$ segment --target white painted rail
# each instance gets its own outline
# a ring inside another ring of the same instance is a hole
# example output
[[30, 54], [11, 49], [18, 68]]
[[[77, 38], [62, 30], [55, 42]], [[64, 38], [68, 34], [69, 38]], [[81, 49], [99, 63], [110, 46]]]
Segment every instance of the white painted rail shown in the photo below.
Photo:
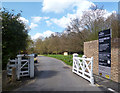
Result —
[[91, 84], [94, 85], [93, 70], [93, 57], [89, 58], [86, 58], [84, 54], [82, 57], [78, 57], [78, 54], [76, 53], [74, 54], [73, 55], [73, 65], [72, 72], [73, 72], [84, 78], [89, 81], [90, 81]]
[[34, 76], [34, 55], [30, 54], [32, 55], [26, 55], [28, 58], [29, 59], [22, 59], [22, 58], [24, 55], [17, 55], [17, 58], [14, 60], [9, 60], [8, 64], [7, 65], [7, 73], [8, 75], [12, 75], [12, 67], [15, 67], [16, 68], [16, 72], [17, 78], [19, 81], [20, 77], [25, 76], [30, 76], [30, 78], [33, 78]]
[[17, 67], [17, 59], [13, 60], [9, 60], [7, 66], [7, 73], [8, 75], [12, 75], [12, 69], [13, 67]]

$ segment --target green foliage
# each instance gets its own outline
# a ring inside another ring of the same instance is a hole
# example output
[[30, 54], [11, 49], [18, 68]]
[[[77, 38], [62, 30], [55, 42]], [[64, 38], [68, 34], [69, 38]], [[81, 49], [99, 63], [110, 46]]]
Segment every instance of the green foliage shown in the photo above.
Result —
[[15, 55], [21, 51], [21, 50], [25, 50], [25, 49], [27, 45], [28, 29], [27, 31], [25, 24], [21, 21], [17, 19], [22, 15], [19, 13], [15, 15], [13, 12], [6, 11], [8, 10], [3, 9], [2, 14], [2, 63], [3, 61], [2, 66], [2, 68], [5, 69], [7, 63], [9, 58], [13, 58], [17, 56]]
[[79, 52], [79, 53], [83, 51], [83, 46], [84, 40], [83, 36], [84, 37], [82, 34], [82, 32], [76, 33], [72, 32], [74, 33], [70, 33], [65, 35], [64, 34], [60, 36], [51, 36], [42, 40], [39, 38], [35, 41], [35, 46], [34, 48], [36, 53], [45, 54], [60, 54], [66, 51], [70, 52], [68, 53], [78, 52]]
[[35, 42], [35, 49], [34, 49], [36, 53], [45, 54], [61, 54], [66, 51], [70, 53], [71, 54], [75, 52], [82, 54], [83, 52], [84, 42], [88, 41], [97, 40], [98, 40], [98, 32], [104, 30], [108, 29], [112, 29], [112, 38], [120, 38], [120, 30], [119, 32], [120, 26], [120, 15], [116, 14], [117, 13], [112, 13], [110, 16], [106, 17], [106, 13], [103, 8], [103, 7], [100, 8], [96, 6], [91, 7], [91, 10], [89, 10], [83, 11], [83, 15], [79, 18], [71, 19], [71, 20], [68, 26], [66, 27], [65, 32], [66, 33], [55, 33], [58, 35], [51, 35], [50, 37], [43, 39], [45, 40], [39, 39], [38, 38]]
[[[60, 60], [64, 62], [68, 65], [72, 66], [73, 62], [73, 55], [63, 56], [65, 55], [44, 55], [46, 56], [55, 58]], [[82, 55], [79, 55], [79, 57], [82, 57]]]

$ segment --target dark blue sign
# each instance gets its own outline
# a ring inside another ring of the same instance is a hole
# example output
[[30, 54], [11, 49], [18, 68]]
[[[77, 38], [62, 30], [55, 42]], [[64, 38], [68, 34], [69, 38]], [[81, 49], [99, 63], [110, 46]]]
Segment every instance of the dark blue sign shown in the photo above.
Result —
[[109, 29], [107, 30], [106, 30], [99, 32], [99, 75], [105, 77], [109, 79], [111, 78], [111, 30]]
[[99, 65], [109, 67], [111, 67], [111, 32], [109, 28], [108, 30], [106, 30], [99, 32]]

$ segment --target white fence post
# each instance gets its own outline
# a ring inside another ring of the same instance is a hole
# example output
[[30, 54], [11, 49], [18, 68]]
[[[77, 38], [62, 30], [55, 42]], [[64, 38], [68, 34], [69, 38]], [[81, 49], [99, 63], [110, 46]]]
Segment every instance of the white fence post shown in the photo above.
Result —
[[83, 73], [82, 73], [84, 77], [85, 71], [85, 60], [86, 56], [84, 55], [81, 57], [83, 58], [82, 63], [83, 61]]
[[84, 77], [85, 69], [85, 61], [84, 63], [85, 59], [84, 61], [85, 55], [82, 56], [83, 60], [82, 59], [83, 67], [83, 73], [82, 73]]
[[19, 59], [15, 58], [15, 62], [16, 72], [16, 77], [17, 75], [17, 64], [18, 60]]
[[91, 84], [94, 85], [94, 81], [93, 72], [93, 57], [91, 57]]
[[78, 55], [79, 54], [75, 53], [73, 54], [73, 67], [72, 71], [74, 71], [74, 67], [75, 65], [74, 64], [75, 63], [74, 59], [75, 61], [74, 57], [78, 57]]
[[73, 57], [78, 57], [78, 55], [79, 54], [75, 53], [74, 52]]
[[32, 54], [28, 56], [30, 57], [29, 65], [30, 63], [30, 78], [33, 78], [34, 76], [34, 55]]
[[20, 73], [21, 69], [20, 71], [21, 65], [22, 55], [17, 55], [18, 59], [17, 72], [17, 78], [19, 81], [20, 77]]

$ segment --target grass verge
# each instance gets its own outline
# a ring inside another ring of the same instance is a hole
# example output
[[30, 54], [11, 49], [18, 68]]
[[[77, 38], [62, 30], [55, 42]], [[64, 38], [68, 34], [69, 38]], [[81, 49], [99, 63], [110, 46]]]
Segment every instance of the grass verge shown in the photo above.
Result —
[[[73, 62], [73, 58], [72, 60], [73, 56], [74, 55], [63, 56], [65, 55], [53, 55], [49, 54], [51, 55], [44, 55], [46, 56], [55, 58], [60, 60], [64, 62], [68, 65], [72, 66]], [[79, 57], [82, 57], [82, 55], [79, 55]]]

